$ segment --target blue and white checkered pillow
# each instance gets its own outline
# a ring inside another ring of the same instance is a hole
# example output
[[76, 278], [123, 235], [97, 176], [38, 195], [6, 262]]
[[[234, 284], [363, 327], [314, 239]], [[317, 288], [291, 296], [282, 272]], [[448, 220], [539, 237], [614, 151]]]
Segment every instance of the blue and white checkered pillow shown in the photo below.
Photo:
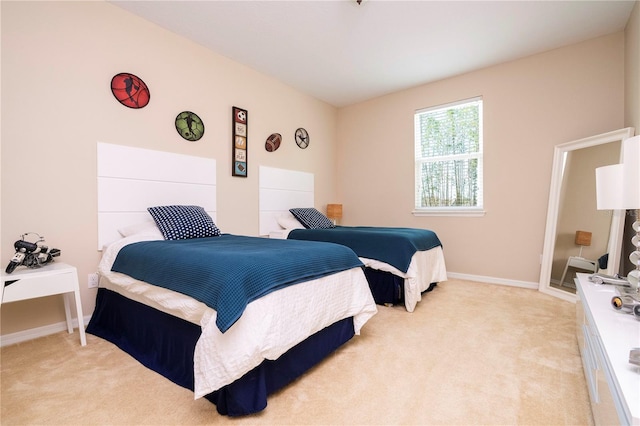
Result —
[[167, 206], [162, 206], [150, 207], [147, 209], [155, 221], [158, 227], [166, 240], [176, 240], [220, 236], [220, 231], [211, 218], [202, 207], [198, 206], [182, 205], [171, 205]]
[[294, 216], [304, 227], [309, 229], [326, 228], [334, 228], [335, 226], [329, 219], [315, 208], [294, 208], [289, 210]]

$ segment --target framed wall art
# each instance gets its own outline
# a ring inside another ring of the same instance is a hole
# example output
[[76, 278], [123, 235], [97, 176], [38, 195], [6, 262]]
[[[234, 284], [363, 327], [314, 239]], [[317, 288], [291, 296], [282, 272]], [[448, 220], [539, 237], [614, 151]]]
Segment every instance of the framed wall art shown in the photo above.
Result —
[[247, 177], [248, 173], [248, 112], [241, 108], [233, 106], [232, 109], [232, 124], [233, 128], [232, 137], [232, 176]]

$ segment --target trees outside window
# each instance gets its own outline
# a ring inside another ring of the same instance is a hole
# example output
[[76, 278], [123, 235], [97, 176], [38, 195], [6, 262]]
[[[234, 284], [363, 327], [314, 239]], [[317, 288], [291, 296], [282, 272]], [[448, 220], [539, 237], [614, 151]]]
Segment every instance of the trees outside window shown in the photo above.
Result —
[[477, 211], [483, 209], [482, 196], [482, 98], [476, 98], [454, 103], [416, 111], [415, 118], [415, 206], [417, 212], [442, 211]]

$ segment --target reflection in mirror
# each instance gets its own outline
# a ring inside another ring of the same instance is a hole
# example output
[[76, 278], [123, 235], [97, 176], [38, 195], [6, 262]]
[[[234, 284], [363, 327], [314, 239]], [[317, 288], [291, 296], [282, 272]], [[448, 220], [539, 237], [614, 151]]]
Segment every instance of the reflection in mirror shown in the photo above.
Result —
[[633, 128], [627, 128], [559, 145], [555, 148], [542, 262], [539, 290], [566, 300], [575, 301], [575, 286], [573, 282], [576, 272], [592, 272], [597, 271], [612, 274], [616, 272], [619, 264], [623, 219], [623, 212], [614, 212], [596, 209], [595, 168], [620, 162], [621, 141], [633, 135]]
[[621, 143], [619, 141], [568, 151], [565, 156], [558, 209], [555, 244], [553, 251], [550, 286], [575, 293], [574, 277], [576, 271], [585, 272], [597, 272], [599, 259], [607, 254], [612, 215], [611, 210], [597, 210], [595, 192], [595, 169], [603, 165], [619, 163]]

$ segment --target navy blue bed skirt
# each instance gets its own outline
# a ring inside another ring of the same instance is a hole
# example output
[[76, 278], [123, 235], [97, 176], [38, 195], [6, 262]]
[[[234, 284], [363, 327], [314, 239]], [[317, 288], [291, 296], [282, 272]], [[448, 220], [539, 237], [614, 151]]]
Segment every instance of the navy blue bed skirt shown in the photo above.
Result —
[[405, 302], [404, 301], [404, 279], [389, 272], [374, 269], [367, 267], [363, 269], [375, 302], [380, 305], [389, 304], [393, 305]]
[[[165, 313], [104, 288], [98, 288], [96, 307], [86, 331], [111, 342], [143, 364], [177, 384], [190, 390], [194, 390], [193, 357], [196, 343], [201, 333], [200, 326]], [[267, 404], [267, 396], [290, 383], [354, 336], [353, 318], [346, 318], [316, 333], [291, 349], [276, 360], [267, 360], [234, 382], [204, 397], [216, 405], [217, 410], [221, 415], [240, 416], [255, 413], [264, 409]]]
[[[375, 302], [380, 305], [389, 305], [404, 304], [404, 278], [395, 275], [389, 272], [374, 269], [367, 267], [363, 269]], [[432, 291], [438, 283], [431, 283], [426, 292]]]

